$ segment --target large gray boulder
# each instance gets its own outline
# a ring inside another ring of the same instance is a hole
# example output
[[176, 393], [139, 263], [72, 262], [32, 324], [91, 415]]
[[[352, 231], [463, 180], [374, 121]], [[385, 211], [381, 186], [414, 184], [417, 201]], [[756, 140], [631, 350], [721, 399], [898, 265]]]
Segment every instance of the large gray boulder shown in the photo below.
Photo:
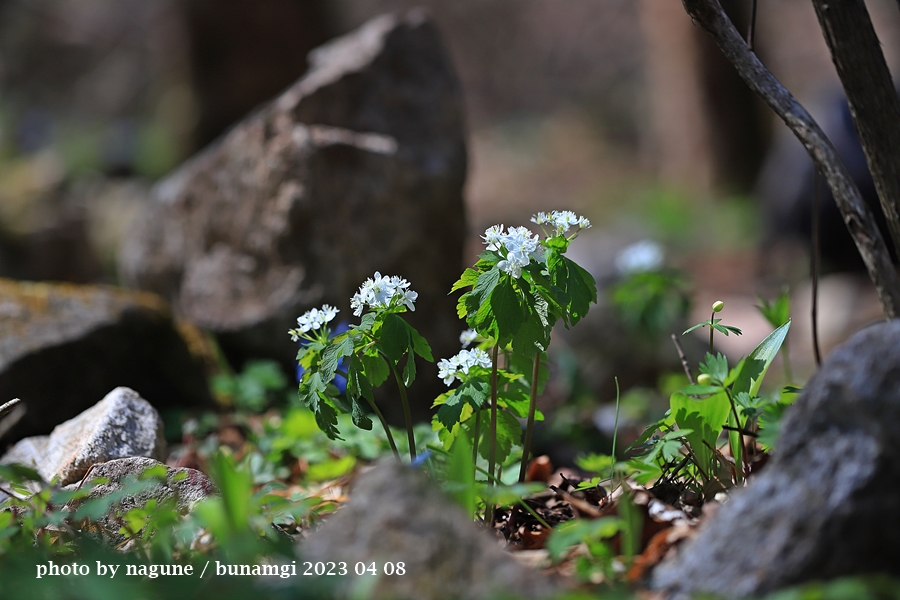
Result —
[[[547, 578], [523, 566], [500, 548], [495, 537], [481, 529], [420, 472], [391, 460], [383, 463], [360, 477], [347, 502], [300, 546], [302, 561], [339, 561], [347, 563], [348, 574], [337, 582], [343, 593], [369, 584], [370, 598], [433, 600], [448, 598], [487, 599], [510, 596], [518, 598], [544, 598], [559, 590]], [[379, 576], [374, 578], [372, 573], [357, 574], [353, 568], [359, 563], [374, 564]], [[391, 563], [395, 573], [384, 572], [386, 563]], [[405, 573], [396, 571], [400, 562]]]
[[27, 410], [24, 417], [2, 439], [16, 440], [29, 435], [49, 433], [55, 426], [87, 409], [117, 386], [129, 386], [157, 408], [211, 403], [204, 370], [200, 361], [194, 357], [176, 326], [166, 301], [154, 294], [106, 286], [17, 282], [0, 279], [0, 399], [21, 398]]
[[801, 582], [830, 579], [846, 575], [882, 572], [900, 576], [896, 550], [900, 543], [900, 340], [900, 320], [869, 326], [832, 352], [785, 418], [773, 461], [745, 490], [738, 491], [675, 558], [660, 565], [653, 574], [653, 587], [668, 591], [668, 598], [686, 598], [696, 591], [712, 592], [731, 597], [758, 595]]
[[157, 411], [135, 391], [123, 386], [110, 391], [103, 400], [74, 418], [58, 425], [49, 436], [36, 436], [22, 439], [0, 458], [2, 464], [20, 463], [33, 468], [48, 482], [58, 477], [60, 486], [79, 481], [93, 465], [110, 460], [129, 457], [147, 457], [161, 460], [165, 459], [165, 440], [163, 436], [163, 423]]
[[434, 25], [418, 11], [401, 16], [382, 16], [310, 53], [310, 71], [280, 96], [258, 110], [155, 187], [145, 212], [127, 237], [121, 252], [121, 276], [132, 286], [156, 291], [170, 300], [180, 315], [217, 334], [224, 350], [235, 360], [264, 355], [290, 363], [297, 351], [286, 332], [302, 312], [326, 302], [341, 308], [340, 319], [351, 319], [349, 299], [364, 280], [376, 271], [406, 277], [419, 295], [416, 313], [409, 318], [441, 356], [457, 352], [460, 326], [449, 290], [461, 272], [465, 221], [462, 191], [467, 166], [460, 86]]

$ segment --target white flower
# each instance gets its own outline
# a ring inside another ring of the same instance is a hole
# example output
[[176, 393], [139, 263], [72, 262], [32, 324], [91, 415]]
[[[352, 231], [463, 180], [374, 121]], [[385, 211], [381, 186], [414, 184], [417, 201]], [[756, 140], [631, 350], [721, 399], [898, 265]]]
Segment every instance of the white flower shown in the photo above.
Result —
[[664, 262], [664, 253], [660, 245], [651, 240], [642, 240], [628, 246], [618, 253], [614, 260], [615, 268], [622, 275], [660, 270]]
[[410, 283], [405, 279], [398, 276], [383, 277], [379, 272], [375, 272], [374, 277], [366, 280], [361, 286], [358, 291], [351, 299], [350, 303], [354, 316], [361, 316], [366, 306], [377, 309], [383, 309], [399, 305], [405, 305], [411, 312], [415, 310], [414, 302], [419, 294], [409, 289]]
[[461, 344], [463, 348], [468, 348], [478, 337], [478, 333], [473, 329], [467, 329], [461, 333], [459, 339]]
[[495, 251], [499, 250], [499, 249], [502, 244], [503, 231], [504, 227], [501, 223], [501, 225], [494, 225], [485, 230], [485, 235], [481, 237], [483, 238], [488, 250]]
[[491, 367], [491, 357], [484, 351], [478, 348], [470, 350], [462, 350], [456, 355], [449, 359], [441, 359], [438, 364], [439, 371], [438, 376], [448, 386], [452, 384], [455, 379], [460, 379], [459, 372], [468, 375], [470, 369], [474, 366], [479, 366], [485, 368]]
[[587, 218], [576, 215], [573, 211], [552, 211], [549, 213], [539, 212], [531, 218], [531, 221], [539, 225], [550, 224], [553, 228], [553, 236], [565, 235], [572, 226], [578, 225], [579, 229], [590, 228], [591, 226], [590, 222]]
[[298, 328], [287, 331], [291, 336], [293, 342], [297, 342], [302, 334], [312, 330], [317, 330], [329, 322], [334, 319], [339, 310], [325, 303], [320, 309], [314, 308], [297, 318]]
[[456, 368], [446, 359], [441, 359], [438, 364], [439, 371], [438, 376], [447, 386], [451, 385], [456, 378]]
[[532, 222], [538, 225], [542, 225], [546, 223], [550, 222], [550, 218], [546, 213], [542, 212], [538, 212], [537, 214], [532, 216], [531, 221]]

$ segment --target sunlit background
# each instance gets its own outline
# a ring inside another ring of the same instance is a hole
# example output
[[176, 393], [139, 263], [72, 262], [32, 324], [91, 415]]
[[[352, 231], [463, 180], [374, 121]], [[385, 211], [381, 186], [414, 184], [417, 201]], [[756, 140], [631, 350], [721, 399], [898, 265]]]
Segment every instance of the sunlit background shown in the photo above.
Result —
[[[305, 73], [307, 51], [379, 14], [423, 5], [438, 25], [462, 83], [468, 128], [467, 259], [478, 255], [483, 230], [491, 224], [522, 225], [538, 210], [571, 209], [593, 221], [570, 251], [601, 283], [601, 303], [582, 330], [554, 337], [556, 377], [545, 402], [571, 421], [590, 419], [603, 431], [612, 427], [602, 405], [614, 399], [616, 376], [635, 419], [654, 408], [681, 364], [668, 336], [708, 317], [713, 300], [725, 300], [724, 321], [744, 329], [744, 336], [719, 339], [719, 348], [735, 357], [748, 353], [772, 328], [754, 307], [788, 287], [792, 298], [791, 358], [799, 378], [813, 370], [809, 316], [808, 202], [814, 188], [808, 159], [763, 104], [748, 91], [705, 33], [671, 0], [202, 0], [0, 0], [0, 276], [19, 279], [117, 283], [116, 256], [127, 222], [138, 213], [148, 187]], [[842, 135], [841, 91], [810, 3], [804, 0], [760, 3], [755, 50], [770, 69], [852, 154], [853, 135]], [[854, 260], [850, 241], [830, 232], [824, 242], [826, 275], [821, 283], [820, 336], [824, 351], [879, 314], [878, 302]], [[628, 295], [618, 308], [610, 298], [629, 258], [672, 271], [657, 304], [647, 305]], [[900, 20], [893, 0], [867, 2], [891, 68], [900, 60]], [[723, 2], [741, 29], [749, 26], [749, 0]], [[684, 341], [693, 353], [702, 347], [705, 331]]]

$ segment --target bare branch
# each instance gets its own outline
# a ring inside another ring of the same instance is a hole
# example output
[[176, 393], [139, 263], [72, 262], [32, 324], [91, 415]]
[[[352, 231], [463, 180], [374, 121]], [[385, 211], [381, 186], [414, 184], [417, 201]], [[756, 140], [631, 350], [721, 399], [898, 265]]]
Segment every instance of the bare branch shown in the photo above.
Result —
[[749, 48], [723, 10], [718, 0], [682, 0], [686, 12], [709, 33], [749, 87], [762, 98], [785, 123], [803, 144], [817, 168], [831, 189], [838, 207], [865, 264], [869, 275], [875, 286], [885, 315], [891, 319], [900, 316], [900, 284], [885, 243], [875, 222], [872, 212], [865, 203], [842, 161], [828, 138], [806, 110], [780, 83]]
[[900, 198], [900, 167], [897, 163], [897, 154], [900, 149], [900, 102], [869, 14], [863, 0], [846, 0], [836, 1], [812, 0], [821, 28], [843, 86], [853, 120], [858, 133], [883, 211], [886, 217], [895, 249], [900, 250], [900, 214], [897, 209]]

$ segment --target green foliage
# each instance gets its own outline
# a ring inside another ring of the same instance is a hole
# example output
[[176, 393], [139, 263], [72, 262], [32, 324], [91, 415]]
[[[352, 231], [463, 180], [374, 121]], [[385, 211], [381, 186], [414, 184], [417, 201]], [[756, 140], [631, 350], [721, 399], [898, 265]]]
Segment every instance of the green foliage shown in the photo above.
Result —
[[665, 269], [663, 270], [638, 272], [629, 274], [609, 289], [610, 297], [617, 311], [629, 326], [644, 334], [656, 336], [668, 331], [673, 324], [687, 315], [690, 309], [690, 299], [685, 278], [679, 271]]
[[[0, 488], [7, 499], [0, 506], [0, 568], [4, 597], [97, 600], [113, 597], [134, 597], [160, 599], [207, 597], [211, 593], [224, 600], [237, 599], [259, 594], [263, 586], [254, 578], [199, 577], [205, 565], [216, 561], [261, 564], [269, 562], [288, 564], [295, 559], [292, 542], [281, 532], [318, 516], [317, 498], [290, 498], [274, 493], [272, 486], [255, 489], [247, 465], [236, 463], [228, 454], [218, 453], [212, 464], [211, 475], [222, 494], [200, 501], [191, 515], [183, 516], [172, 501], [145, 500], [141, 505], [125, 510], [120, 503], [124, 497], [146, 498], [146, 492], [166, 478], [166, 468], [160, 465], [124, 479], [116, 492], [95, 498], [87, 498], [94, 486], [108, 481], [90, 478], [70, 491], [42, 480], [35, 471], [18, 465], [0, 466]], [[264, 595], [277, 598], [322, 597], [326, 592], [321, 583], [300, 577], [279, 580], [285, 591]], [[83, 575], [36, 576], [52, 563], [57, 566], [81, 565]], [[191, 574], [172, 577], [146, 574], [157, 572], [162, 565], [191, 570]], [[114, 534], [122, 535], [130, 542], [127, 551], [115, 550], [104, 541]], [[119, 529], [113, 532], [99, 519], [111, 514]], [[114, 577], [110, 575], [109, 565], [118, 568]]]
[[288, 382], [278, 363], [270, 360], [250, 360], [239, 375], [227, 374], [219, 374], [213, 377], [211, 384], [214, 395], [236, 409], [257, 413], [262, 412], [276, 401], [283, 391], [287, 389]]

